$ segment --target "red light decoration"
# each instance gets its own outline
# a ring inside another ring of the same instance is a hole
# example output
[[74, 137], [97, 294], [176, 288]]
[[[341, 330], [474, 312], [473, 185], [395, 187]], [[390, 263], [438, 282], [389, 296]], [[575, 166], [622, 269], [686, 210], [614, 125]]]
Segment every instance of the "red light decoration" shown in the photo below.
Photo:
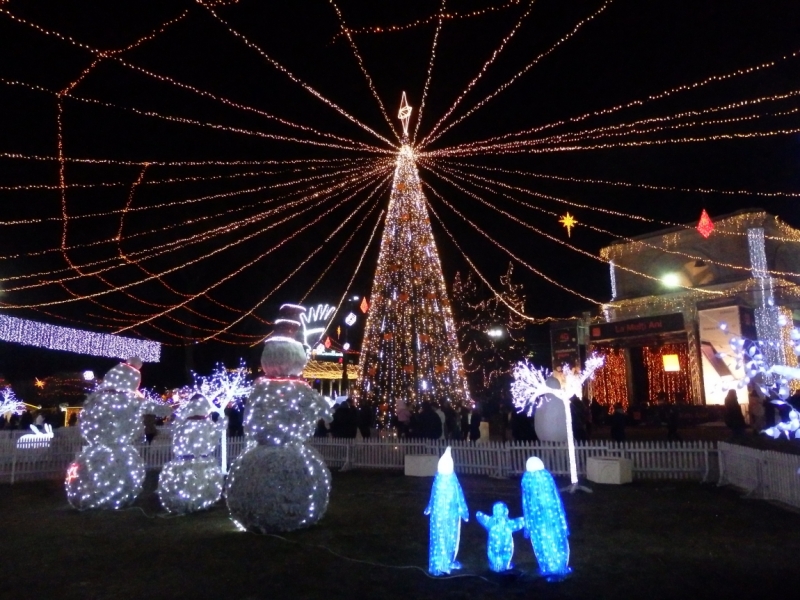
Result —
[[714, 225], [711, 219], [705, 209], [703, 209], [700, 219], [696, 228], [698, 231], [704, 238], [708, 238], [714, 230]]
[[66, 484], [68, 484], [79, 477], [78, 473], [79, 465], [78, 463], [72, 463], [69, 467], [67, 473], [66, 480]]
[[326, 339], [324, 343], [324, 345], [326, 349], [330, 349], [332, 345], [332, 343], [330, 337], [326, 337]]
[[360, 310], [365, 314], [368, 312], [369, 308], [369, 303], [366, 297], [365, 296], [359, 306]]

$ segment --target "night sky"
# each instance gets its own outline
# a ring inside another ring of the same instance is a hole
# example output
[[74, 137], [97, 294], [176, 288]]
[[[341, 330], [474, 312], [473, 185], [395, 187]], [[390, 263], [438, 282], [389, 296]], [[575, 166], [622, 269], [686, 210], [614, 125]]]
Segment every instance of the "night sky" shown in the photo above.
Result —
[[[185, 339], [206, 338], [261, 302], [255, 312], [217, 340], [192, 345], [194, 367], [259, 354], [250, 344], [267, 333], [280, 303], [298, 301], [331, 265], [305, 301], [337, 303], [390, 196], [386, 185], [359, 210], [375, 183], [348, 201], [343, 194], [280, 224], [292, 211], [263, 215], [284, 202], [293, 180], [328, 173], [316, 184], [335, 185], [347, 169], [362, 168], [375, 154], [316, 146], [139, 115], [121, 107], [253, 132], [318, 140], [323, 138], [157, 80], [106, 56], [70, 91], [73, 96], [114, 104], [117, 108], [62, 97], [63, 156], [132, 162], [133, 166], [66, 162], [67, 247], [72, 263], [122, 264], [121, 255], [132, 255], [219, 227], [236, 226], [227, 232], [101, 274], [79, 278], [59, 250], [62, 243], [62, 201], [58, 161], [0, 158], [0, 186], [39, 184], [53, 189], [3, 190], [0, 232], [0, 276], [42, 275], [0, 282], [2, 309], [10, 314], [109, 332], [127, 327], [182, 302], [235, 272], [205, 296], [124, 333], [164, 341], [166, 363], [151, 370], [170, 383], [183, 377]], [[430, 151], [553, 123], [800, 52], [800, 2], [787, 0], [616, 0], [483, 108], [424, 149]], [[694, 224], [704, 208], [713, 217], [759, 206], [800, 228], [796, 198], [648, 190], [541, 179], [477, 169], [474, 165], [575, 178], [611, 180], [671, 187], [770, 192], [800, 192], [800, 133], [702, 142], [465, 157], [470, 172], [573, 202], [670, 223]], [[163, 0], [71, 2], [48, 0], [10, 0], [0, 9], [100, 50], [124, 48], [187, 10], [188, 14], [158, 36], [116, 56], [133, 65], [304, 126], [386, 149], [384, 144], [291, 81], [195, 2]], [[347, 41], [340, 35], [336, 12], [328, 0], [243, 1], [215, 6], [218, 15], [304, 82], [381, 135], [394, 140]], [[403, 90], [418, 114], [440, 2], [436, 0], [397, 2], [341, 0], [338, 5], [349, 28], [384, 27], [428, 19], [429, 23], [398, 32], [356, 33], [352, 36], [393, 123]], [[447, 11], [461, 15], [496, 6], [481, 16], [444, 20], [419, 133], [422, 138], [441, 117], [528, 8], [530, 0], [448, 0]], [[603, 301], [610, 299], [607, 266], [555, 243], [505, 218], [423, 169], [422, 178], [489, 235], [533, 267], [579, 293]], [[706, 109], [797, 90], [800, 55], [759, 71], [554, 129], [553, 135]], [[536, 0], [515, 36], [454, 113], [451, 121], [482, 100], [604, 4], [601, 0]], [[0, 78], [60, 91], [76, 80], [96, 55], [0, 14]], [[51, 93], [0, 84], [0, 153], [57, 157], [57, 98]], [[592, 140], [585, 145], [799, 129], [799, 96], [659, 124], [669, 126], [711, 119], [728, 121]], [[511, 259], [429, 193], [428, 199], [467, 254], [495, 285]], [[548, 283], [514, 260], [516, 279], [525, 284], [529, 315], [567, 317], [594, 305]], [[484, 191], [485, 200], [548, 233], [595, 255], [614, 238], [577, 226], [568, 239], [557, 218]], [[626, 237], [658, 230], [664, 226], [514, 193], [539, 207]], [[0, 345], [0, 371], [7, 376], [41, 374], [100, 361], [26, 350]], [[291, 165], [141, 166], [144, 161], [281, 161], [346, 158], [320, 171]], [[469, 268], [438, 222], [431, 218], [447, 281]], [[349, 294], [368, 294], [378, 252], [379, 228]], [[83, 297], [147, 278], [147, 272], [169, 275], [95, 298], [32, 308], [26, 306]], [[356, 214], [289, 280], [262, 303], [354, 210]], [[328, 214], [261, 260], [258, 256], [330, 210]], [[186, 204], [178, 201], [247, 189], [256, 191]], [[221, 178], [153, 185], [147, 182], [191, 176]], [[84, 188], [73, 185], [101, 182], [122, 185]], [[208, 258], [217, 248], [253, 236]], [[52, 282], [12, 292], [10, 287]]]

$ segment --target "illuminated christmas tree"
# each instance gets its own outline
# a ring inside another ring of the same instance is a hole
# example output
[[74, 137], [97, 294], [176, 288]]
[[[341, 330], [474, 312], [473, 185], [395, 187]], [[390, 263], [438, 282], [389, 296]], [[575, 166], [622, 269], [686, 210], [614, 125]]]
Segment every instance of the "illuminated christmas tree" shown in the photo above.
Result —
[[[412, 406], [428, 401], [437, 406], [447, 403], [459, 408], [467, 402], [465, 374], [459, 353], [455, 327], [441, 266], [433, 236], [417, 167], [414, 149], [407, 143], [406, 138], [397, 155], [396, 166], [372, 293], [360, 363], [360, 372], [354, 395], [360, 400], [365, 399], [386, 409], [380, 413], [385, 420], [402, 402]], [[400, 116], [406, 135], [411, 111], [403, 95]]]

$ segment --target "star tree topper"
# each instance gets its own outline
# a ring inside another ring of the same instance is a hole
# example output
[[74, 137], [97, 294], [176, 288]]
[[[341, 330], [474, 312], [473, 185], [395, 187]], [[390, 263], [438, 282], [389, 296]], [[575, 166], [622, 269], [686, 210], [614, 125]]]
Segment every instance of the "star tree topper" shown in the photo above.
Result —
[[408, 128], [411, 115], [412, 109], [407, 100], [406, 94], [405, 92], [402, 93], [400, 109], [398, 113], [398, 117], [401, 121], [403, 128], [404, 133], [404, 137], [408, 137]]

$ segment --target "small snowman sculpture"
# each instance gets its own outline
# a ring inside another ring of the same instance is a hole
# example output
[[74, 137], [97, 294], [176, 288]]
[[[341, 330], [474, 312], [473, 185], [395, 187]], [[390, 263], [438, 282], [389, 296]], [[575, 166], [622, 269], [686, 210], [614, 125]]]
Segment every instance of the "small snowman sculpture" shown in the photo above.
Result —
[[158, 493], [162, 505], [168, 512], [182, 514], [205, 509], [217, 502], [221, 496], [223, 485], [223, 473], [212, 455], [220, 437], [222, 425], [213, 421], [211, 413], [218, 410], [207, 398], [200, 394], [196, 394], [178, 411], [173, 436], [173, 459], [164, 466], [159, 476]]
[[132, 503], [141, 491], [145, 473], [144, 463], [132, 443], [142, 429], [141, 414], [143, 396], [138, 390], [141, 379], [141, 359], [135, 357], [113, 367], [105, 376], [95, 391], [87, 397], [80, 419], [80, 432], [88, 444], [69, 466], [65, 482], [68, 501], [76, 509], [118, 509]]
[[272, 336], [266, 341], [261, 360], [264, 376], [257, 380], [245, 407], [244, 426], [249, 448], [232, 464], [227, 483], [226, 496], [231, 518], [240, 528], [261, 533], [289, 531], [310, 526], [319, 520], [326, 511], [330, 489], [330, 473], [319, 454], [304, 443], [314, 433], [316, 422], [321, 418], [331, 419], [330, 408], [326, 401], [300, 378], [307, 361], [306, 351], [297, 337], [301, 324], [299, 316], [306, 309], [295, 305], [282, 305]]

